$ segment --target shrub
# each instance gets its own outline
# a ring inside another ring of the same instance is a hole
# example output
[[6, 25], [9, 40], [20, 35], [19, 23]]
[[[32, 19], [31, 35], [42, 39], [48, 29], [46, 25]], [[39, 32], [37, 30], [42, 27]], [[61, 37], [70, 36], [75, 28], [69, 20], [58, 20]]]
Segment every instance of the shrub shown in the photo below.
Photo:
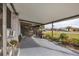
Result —
[[57, 37], [53, 37], [52, 40], [53, 41], [59, 42], [59, 38]]
[[66, 45], [78, 46], [79, 46], [79, 39], [73, 38], [69, 39], [66, 39], [61, 42]]
[[73, 38], [72, 39], [72, 45], [77, 46], [79, 46], [79, 39]]
[[65, 39], [61, 41], [63, 42], [62, 43], [66, 45], [70, 45], [72, 41], [71, 39]]
[[52, 37], [48, 34], [46, 35], [46, 39], [48, 39], [50, 41], [52, 41]]
[[68, 39], [68, 38], [67, 34], [63, 33], [61, 33], [59, 37], [60, 41], [62, 41], [66, 39]]
[[16, 40], [12, 40], [11, 39], [10, 44], [16, 46], [17, 45], [17, 41]]

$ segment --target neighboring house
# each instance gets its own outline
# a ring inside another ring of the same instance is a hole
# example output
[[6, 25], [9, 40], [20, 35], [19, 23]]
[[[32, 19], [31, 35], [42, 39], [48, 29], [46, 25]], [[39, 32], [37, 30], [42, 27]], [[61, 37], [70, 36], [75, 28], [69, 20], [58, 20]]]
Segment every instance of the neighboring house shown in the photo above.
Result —
[[69, 26], [65, 28], [67, 29], [65, 30], [72, 32], [79, 32], [79, 28]]
[[[79, 32], [79, 28], [69, 26], [62, 28], [60, 28], [56, 29], [58, 28], [53, 28], [53, 31], [62, 31], [73, 32]], [[51, 31], [51, 29], [46, 29], [43, 31]]]

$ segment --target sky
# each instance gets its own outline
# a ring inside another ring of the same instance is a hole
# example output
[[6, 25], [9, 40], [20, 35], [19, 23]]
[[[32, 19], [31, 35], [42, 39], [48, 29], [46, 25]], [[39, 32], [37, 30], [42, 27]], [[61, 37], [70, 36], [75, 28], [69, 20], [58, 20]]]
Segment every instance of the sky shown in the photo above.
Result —
[[[54, 27], [54, 28], [58, 28], [70, 26], [74, 27], [79, 28], [79, 18], [75, 19], [73, 19], [65, 21], [64, 21], [53, 23]], [[52, 24], [48, 24], [46, 25], [45, 26], [46, 29], [51, 29], [52, 28]]]

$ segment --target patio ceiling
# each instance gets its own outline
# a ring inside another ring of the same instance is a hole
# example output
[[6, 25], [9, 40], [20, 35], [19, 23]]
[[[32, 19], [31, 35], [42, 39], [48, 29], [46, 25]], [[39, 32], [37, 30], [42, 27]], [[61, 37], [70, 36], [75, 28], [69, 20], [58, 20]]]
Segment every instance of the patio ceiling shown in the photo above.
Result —
[[69, 17], [76, 16], [74, 15], [79, 15], [79, 3], [13, 3], [14, 6], [16, 10], [19, 14], [19, 18], [25, 20], [35, 22], [44, 24], [49, 22], [56, 21], [60, 19], [63, 19]]

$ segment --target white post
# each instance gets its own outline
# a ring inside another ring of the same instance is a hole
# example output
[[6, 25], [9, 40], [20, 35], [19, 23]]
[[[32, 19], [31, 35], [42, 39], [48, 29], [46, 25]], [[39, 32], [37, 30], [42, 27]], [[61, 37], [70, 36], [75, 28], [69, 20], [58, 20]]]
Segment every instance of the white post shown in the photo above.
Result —
[[7, 32], [6, 23], [6, 18], [7, 20], [6, 16], [7, 10], [6, 5], [7, 4], [3, 3], [3, 56], [4, 56], [8, 55], [6, 53], [6, 44], [7, 46], [6, 41]]
[[19, 28], [18, 27], [19, 31], [19, 35], [21, 35], [21, 26], [19, 18], [18, 19], [18, 24], [19, 22], [18, 26]]
[[53, 36], [53, 21], [52, 23], [52, 38]]

